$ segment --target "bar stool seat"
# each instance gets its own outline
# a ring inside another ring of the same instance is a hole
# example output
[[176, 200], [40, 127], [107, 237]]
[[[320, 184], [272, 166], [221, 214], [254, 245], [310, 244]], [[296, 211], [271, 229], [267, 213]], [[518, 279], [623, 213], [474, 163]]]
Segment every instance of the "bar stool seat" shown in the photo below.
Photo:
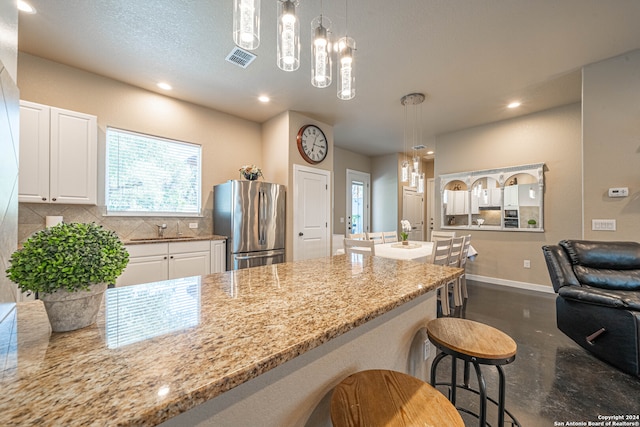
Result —
[[[432, 364], [430, 381], [432, 386], [444, 385], [448, 387], [451, 404], [456, 405], [456, 389], [461, 388], [470, 391], [480, 396], [480, 409], [478, 414], [464, 408], [457, 407], [457, 409], [478, 418], [480, 427], [486, 425], [486, 405], [488, 400], [498, 406], [498, 426], [504, 426], [505, 414], [510, 417], [511, 425], [521, 425], [505, 407], [505, 378], [502, 366], [514, 362], [517, 350], [517, 345], [513, 339], [501, 331], [488, 325], [464, 319], [454, 318], [439, 318], [431, 321], [427, 324], [427, 333], [429, 338], [439, 351]], [[486, 389], [486, 383], [479, 365], [488, 365], [495, 366], [499, 375], [499, 395], [497, 401], [487, 396]], [[447, 382], [436, 383], [436, 374], [439, 363], [447, 356], [452, 356], [451, 381]], [[479, 390], [471, 389], [469, 385], [469, 363], [474, 366], [478, 381]], [[464, 360], [464, 380], [462, 384], [457, 384], [457, 359]]]
[[335, 387], [331, 400], [331, 419], [334, 427], [372, 427], [383, 426], [387, 427], [428, 426], [464, 427], [463, 420], [453, 404], [441, 393], [429, 384], [409, 375], [389, 370], [366, 370], [349, 375]]

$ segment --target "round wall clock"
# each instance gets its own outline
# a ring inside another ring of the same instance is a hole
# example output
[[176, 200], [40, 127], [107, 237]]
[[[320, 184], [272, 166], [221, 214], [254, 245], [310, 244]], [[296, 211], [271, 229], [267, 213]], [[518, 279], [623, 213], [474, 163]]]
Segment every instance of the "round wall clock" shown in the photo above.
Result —
[[305, 125], [300, 128], [297, 137], [297, 146], [300, 153], [304, 160], [312, 164], [317, 164], [321, 162], [326, 158], [328, 151], [328, 142], [324, 134], [320, 128], [314, 125]]

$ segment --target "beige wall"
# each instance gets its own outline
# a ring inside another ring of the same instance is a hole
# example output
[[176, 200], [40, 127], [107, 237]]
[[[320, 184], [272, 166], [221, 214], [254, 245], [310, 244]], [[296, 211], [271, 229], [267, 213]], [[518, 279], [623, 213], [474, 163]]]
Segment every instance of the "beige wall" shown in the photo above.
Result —
[[340, 223], [340, 218], [346, 218], [346, 213], [347, 209], [346, 204], [347, 191], [346, 174], [347, 169], [371, 174], [371, 157], [337, 147], [334, 147], [334, 163], [333, 167], [334, 173], [334, 186], [333, 201], [334, 205], [333, 216], [333, 225], [334, 223], [333, 233], [344, 235], [346, 231], [346, 226], [345, 222]]
[[[541, 250], [541, 245], [557, 243], [561, 239], [580, 238], [582, 233], [581, 218], [581, 104], [573, 104], [535, 114], [443, 135], [437, 138], [437, 156], [435, 162], [435, 176], [448, 173], [488, 169], [545, 162], [544, 225], [545, 233], [496, 231], [460, 230], [460, 234], [472, 234], [472, 244], [480, 254], [475, 261], [467, 264], [468, 273], [508, 281], [551, 286]], [[439, 183], [436, 179], [436, 201], [435, 230], [440, 226], [440, 199]], [[524, 259], [531, 260], [531, 269], [522, 268]]]
[[19, 92], [16, 84], [17, 68], [17, 47], [18, 13], [14, 2], [9, 0], [0, 0], [0, 62], [0, 323], [14, 304], [4, 304], [17, 302], [18, 298], [17, 286], [8, 280], [4, 272], [8, 268], [10, 256], [17, 248], [18, 208], [17, 192], [18, 182], [19, 111]]
[[[271, 119], [263, 124], [263, 141], [265, 165], [269, 165], [274, 174], [274, 178], [268, 181], [281, 183], [287, 186], [286, 207], [287, 222], [286, 235], [286, 261], [293, 261], [294, 217], [293, 213], [294, 205], [293, 195], [294, 189], [294, 177], [293, 170], [294, 164], [325, 170], [332, 172], [333, 168], [334, 155], [333, 128], [329, 125], [297, 112], [293, 111], [287, 111]], [[328, 150], [327, 157], [320, 164], [312, 165], [306, 162], [299, 153], [297, 146], [297, 135], [301, 127], [308, 124], [313, 124], [319, 127], [324, 133], [328, 142]], [[332, 218], [329, 214], [329, 230], [332, 229]], [[332, 179], [329, 186], [332, 192]]]
[[[263, 165], [262, 129], [260, 124], [151, 92], [91, 73], [20, 52], [18, 63], [18, 84], [21, 90], [21, 99], [95, 115], [98, 117], [99, 139], [99, 152], [104, 155], [106, 126], [111, 126], [202, 145], [203, 161], [202, 190], [203, 202], [203, 218], [198, 220], [171, 218], [165, 219], [171, 233], [176, 227], [177, 222], [199, 222], [198, 234], [208, 234], [212, 232], [212, 186], [239, 177], [239, 168], [245, 164]], [[144, 236], [155, 232], [154, 224], [159, 219], [102, 217], [104, 201], [103, 184], [99, 184], [100, 207], [60, 206], [41, 204], [20, 204], [20, 238], [24, 238], [36, 230], [44, 227], [44, 215], [63, 215], [71, 220], [94, 220], [116, 231], [122, 237], [133, 237]], [[266, 178], [278, 175], [268, 167], [262, 167]], [[181, 224], [181, 231], [192, 232], [185, 224]], [[104, 173], [103, 161], [99, 160], [99, 172]]]
[[383, 156], [376, 156], [372, 158], [372, 171], [371, 182], [372, 186], [371, 199], [372, 213], [371, 230], [376, 231], [385, 231], [398, 230], [400, 218], [400, 211], [402, 200], [402, 194], [399, 186], [398, 169], [398, 162], [399, 154], [396, 153]]
[[[586, 239], [597, 240], [627, 240], [640, 241], [640, 49], [628, 54], [587, 66], [583, 70], [583, 105], [584, 175], [584, 216], [585, 222], [584, 235]], [[615, 219], [617, 227], [616, 231], [592, 231], [591, 226], [591, 219]], [[630, 196], [623, 198], [608, 198], [608, 189], [612, 187], [628, 187]]]

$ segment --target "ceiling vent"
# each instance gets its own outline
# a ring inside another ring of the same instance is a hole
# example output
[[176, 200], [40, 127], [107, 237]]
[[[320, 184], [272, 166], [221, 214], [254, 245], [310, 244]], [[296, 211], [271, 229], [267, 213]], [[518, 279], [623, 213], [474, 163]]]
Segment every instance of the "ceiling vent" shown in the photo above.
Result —
[[418, 145], [411, 147], [413, 150], [421, 150], [426, 148], [426, 146], [421, 144], [422, 145]]
[[245, 70], [250, 64], [257, 56], [247, 51], [235, 46], [233, 50], [229, 53], [225, 59], [229, 62], [239, 66]]

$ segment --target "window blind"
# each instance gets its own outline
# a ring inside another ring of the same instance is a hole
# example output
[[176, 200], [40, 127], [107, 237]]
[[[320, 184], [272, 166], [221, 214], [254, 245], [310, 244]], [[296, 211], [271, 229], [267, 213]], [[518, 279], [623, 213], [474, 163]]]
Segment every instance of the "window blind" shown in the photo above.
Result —
[[201, 145], [167, 139], [108, 127], [106, 138], [106, 189], [105, 193], [107, 212], [111, 214], [172, 214], [199, 215], [201, 211]]

